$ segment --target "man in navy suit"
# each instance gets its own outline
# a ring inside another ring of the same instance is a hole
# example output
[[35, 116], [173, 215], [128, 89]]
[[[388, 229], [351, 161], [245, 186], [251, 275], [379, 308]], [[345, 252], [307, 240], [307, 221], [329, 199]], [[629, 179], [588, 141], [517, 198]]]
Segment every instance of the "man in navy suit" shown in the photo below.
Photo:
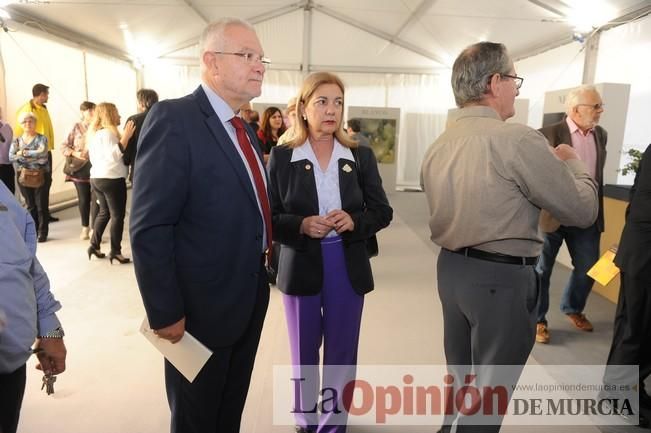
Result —
[[138, 170], [135, 175], [130, 230], [136, 276], [150, 325], [158, 336], [176, 343], [188, 331], [214, 352], [192, 384], [169, 363], [165, 362], [166, 391], [171, 412], [171, 432], [238, 433], [269, 297], [269, 291], [263, 254], [272, 239], [263, 161], [254, 133], [235, 116], [243, 104], [260, 95], [267, 60], [253, 27], [244, 21], [229, 18], [208, 25], [201, 36], [200, 47], [202, 84], [192, 93], [180, 99], [163, 101], [154, 105], [143, 124], [137, 157]]

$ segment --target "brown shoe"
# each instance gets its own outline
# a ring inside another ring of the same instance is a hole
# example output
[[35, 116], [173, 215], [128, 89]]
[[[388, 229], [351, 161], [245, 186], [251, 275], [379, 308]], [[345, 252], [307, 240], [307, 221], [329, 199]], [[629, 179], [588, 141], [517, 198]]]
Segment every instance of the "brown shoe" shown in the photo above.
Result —
[[588, 332], [593, 332], [593, 326], [589, 320], [588, 320], [584, 314], [580, 313], [570, 313], [566, 315], [572, 323], [573, 323], [575, 327], [583, 331]]
[[536, 342], [540, 343], [545, 344], [549, 343], [550, 338], [549, 333], [547, 326], [547, 324], [543, 323], [537, 323], [536, 330]]

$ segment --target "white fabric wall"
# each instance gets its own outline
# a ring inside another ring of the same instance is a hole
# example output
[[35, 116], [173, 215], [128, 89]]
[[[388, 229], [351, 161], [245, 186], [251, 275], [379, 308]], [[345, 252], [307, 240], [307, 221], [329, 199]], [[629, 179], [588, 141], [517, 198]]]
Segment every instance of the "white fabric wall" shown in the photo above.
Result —
[[575, 42], [547, 51], [536, 56], [519, 61], [514, 64], [517, 75], [525, 78], [519, 97], [530, 99], [528, 125], [534, 128], [542, 127], [543, 109], [545, 92], [552, 90], [573, 87], [581, 84], [583, 72], [584, 57], [583, 45]]
[[136, 89], [136, 71], [126, 62], [90, 53], [86, 53], [74, 43], [55, 39], [38, 31], [18, 26], [18, 31], [5, 33], [0, 33], [0, 46], [4, 71], [4, 80], [6, 96], [6, 105], [3, 115], [10, 123], [15, 124], [15, 114], [18, 108], [32, 98], [31, 91], [34, 84], [41, 83], [50, 86], [48, 109], [53, 125], [55, 137], [53, 156], [53, 183], [51, 191], [51, 204], [75, 197], [74, 186], [65, 183], [62, 171], [64, 159], [60, 151], [60, 145], [79, 118], [79, 104], [86, 99], [96, 102], [108, 101], [116, 104], [125, 121], [127, 116], [136, 113], [135, 93]]
[[[618, 27], [605, 32], [601, 35], [595, 82], [629, 83], [631, 87], [623, 145], [623, 149], [635, 148], [644, 151], [651, 141], [651, 129], [649, 125], [649, 114], [651, 110], [651, 56], [651, 16], [642, 20]], [[633, 173], [626, 176], [619, 174], [617, 183], [632, 184], [634, 177]], [[622, 154], [620, 162], [620, 168], [628, 162], [628, 158]], [[605, 104], [608, 110], [608, 100]]]

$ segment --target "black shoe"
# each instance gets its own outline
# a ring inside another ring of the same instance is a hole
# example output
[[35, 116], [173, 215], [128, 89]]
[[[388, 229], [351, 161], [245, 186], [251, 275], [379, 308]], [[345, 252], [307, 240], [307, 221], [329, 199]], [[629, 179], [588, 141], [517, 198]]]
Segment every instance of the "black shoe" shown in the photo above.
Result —
[[[649, 428], [649, 421], [647, 417], [642, 414], [638, 408], [632, 407], [633, 413], [628, 413], [628, 411], [615, 411], [613, 407], [613, 414], [617, 415], [627, 424], [633, 426], [637, 426], [641, 428]], [[601, 392], [598, 397], [600, 399], [607, 399], [603, 402], [608, 406], [612, 408], [610, 400], [613, 399], [622, 400], [626, 398], [622, 396], [615, 394], [609, 394]]]
[[43, 243], [47, 241], [47, 235], [38, 235], [37, 241], [40, 243]]
[[49, 217], [49, 222], [58, 222], [60, 219], [57, 217], [55, 217], [51, 215]]
[[125, 264], [130, 262], [131, 261], [130, 258], [128, 258], [121, 255], [123, 254], [112, 254], [109, 256], [109, 260], [112, 266], [113, 260], [117, 260], [120, 264]]
[[107, 256], [98, 249], [96, 249], [92, 246], [90, 246], [87, 250], [88, 257], [89, 261], [92, 255], [93, 255], [100, 259], [105, 257]]

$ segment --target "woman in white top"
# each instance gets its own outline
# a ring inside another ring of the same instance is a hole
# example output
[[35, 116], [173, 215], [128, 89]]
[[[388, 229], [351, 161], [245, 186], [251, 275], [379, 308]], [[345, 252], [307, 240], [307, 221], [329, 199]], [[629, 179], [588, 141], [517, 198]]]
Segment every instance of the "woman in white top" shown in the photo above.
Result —
[[109, 256], [111, 265], [114, 259], [122, 264], [127, 263], [131, 260], [123, 256], [121, 250], [127, 194], [126, 189], [126, 178], [128, 171], [122, 157], [129, 140], [135, 129], [134, 123], [130, 121], [125, 125], [124, 134], [120, 137], [117, 127], [120, 123], [120, 117], [115, 104], [103, 102], [97, 105], [89, 127], [87, 141], [89, 156], [92, 165], [90, 173], [91, 179], [91, 185], [99, 201], [100, 209], [94, 223], [90, 246], [87, 251], [89, 260], [92, 254], [99, 258], [104, 258], [105, 254], [100, 251], [101, 238], [110, 218], [111, 221], [110, 234], [111, 249]]

